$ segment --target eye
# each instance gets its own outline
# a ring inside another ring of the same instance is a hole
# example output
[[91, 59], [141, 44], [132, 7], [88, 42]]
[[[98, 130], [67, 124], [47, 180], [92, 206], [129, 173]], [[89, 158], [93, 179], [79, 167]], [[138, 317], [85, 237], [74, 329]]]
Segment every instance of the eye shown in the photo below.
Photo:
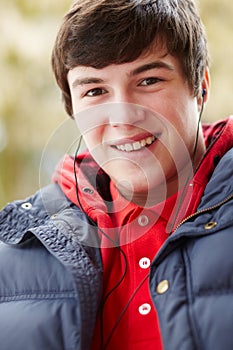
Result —
[[147, 78], [141, 81], [139, 85], [144, 86], [152, 85], [162, 81], [163, 80], [155, 77], [149, 77], [151, 78]]
[[101, 88], [94, 88], [90, 90], [85, 93], [85, 96], [92, 97], [102, 95], [106, 93], [106, 90], [105, 90]]

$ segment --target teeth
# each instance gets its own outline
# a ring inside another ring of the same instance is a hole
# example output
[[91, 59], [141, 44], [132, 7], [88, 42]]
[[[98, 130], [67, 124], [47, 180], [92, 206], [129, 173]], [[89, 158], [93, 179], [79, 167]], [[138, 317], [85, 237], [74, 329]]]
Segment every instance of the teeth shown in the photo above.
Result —
[[133, 143], [129, 143], [122, 145], [118, 145], [116, 146], [119, 150], [128, 152], [140, 150], [141, 149], [147, 145], [151, 145], [155, 140], [155, 136], [151, 136], [139, 141], [137, 141]]
[[135, 142], [133, 145], [134, 150], [139, 150], [141, 148], [141, 144], [138, 140], [138, 142]]
[[133, 150], [133, 145], [131, 144], [125, 144], [125, 151], [129, 152]]
[[141, 146], [143, 147], [147, 146], [145, 145], [147, 144], [145, 139], [143, 140], [141, 140]]
[[152, 144], [153, 140], [151, 137], [149, 137], [146, 139], [146, 143], [149, 145]]

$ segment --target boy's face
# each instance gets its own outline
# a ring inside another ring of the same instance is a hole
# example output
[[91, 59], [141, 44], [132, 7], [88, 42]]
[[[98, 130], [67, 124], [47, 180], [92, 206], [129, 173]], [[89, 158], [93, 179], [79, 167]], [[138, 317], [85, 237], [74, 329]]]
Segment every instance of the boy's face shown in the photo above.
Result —
[[[93, 157], [99, 165], [110, 177], [124, 196], [140, 204], [141, 199], [143, 203], [150, 196], [159, 200], [176, 192], [185, 180], [190, 170], [198, 123], [198, 118], [202, 102], [200, 98], [195, 98], [184, 76], [178, 59], [168, 54], [165, 48], [160, 48], [148, 54], [141, 56], [133, 62], [116, 65], [110, 65], [102, 69], [96, 69], [92, 67], [78, 66], [68, 72], [68, 80], [71, 92], [74, 115], [87, 146]], [[202, 135], [199, 135], [196, 157], [197, 163], [205, 151]]]

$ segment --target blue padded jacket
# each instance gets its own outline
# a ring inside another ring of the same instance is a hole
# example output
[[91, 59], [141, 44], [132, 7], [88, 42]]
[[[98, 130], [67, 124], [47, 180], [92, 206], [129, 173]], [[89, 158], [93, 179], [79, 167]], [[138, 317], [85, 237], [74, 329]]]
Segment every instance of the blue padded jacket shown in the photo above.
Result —
[[[98, 241], [97, 229], [88, 223], [86, 216], [72, 203], [68, 200], [56, 184], [52, 184], [24, 201], [17, 201], [8, 205], [0, 214], [0, 350], [89, 350], [101, 294], [102, 270]], [[150, 281], [151, 296], [158, 313], [165, 350], [233, 350], [233, 253], [233, 214], [232, 210], [233, 196], [233, 150], [229, 150], [223, 157], [216, 168], [206, 188], [197, 212], [186, 220], [167, 240], [155, 258], [151, 268]]]
[[89, 225], [85, 215], [65, 197], [58, 185], [53, 184], [43, 189], [25, 201], [17, 201], [9, 204], [0, 214], [0, 350], [87, 350], [90, 344], [100, 298], [102, 281], [101, 264], [99, 249], [85, 245], [85, 238], [87, 234], [93, 236], [93, 245], [97, 246], [96, 237], [96, 229]]
[[226, 153], [216, 168], [206, 188], [197, 212], [187, 219], [167, 240], [153, 262], [150, 277], [150, 287], [152, 298], [158, 313], [165, 350], [233, 350], [233, 344], [233, 149]]

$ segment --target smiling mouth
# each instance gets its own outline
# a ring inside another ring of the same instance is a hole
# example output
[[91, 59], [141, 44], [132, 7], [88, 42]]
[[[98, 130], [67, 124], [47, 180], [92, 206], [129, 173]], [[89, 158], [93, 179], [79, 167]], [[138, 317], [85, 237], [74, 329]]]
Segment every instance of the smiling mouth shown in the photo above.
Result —
[[145, 147], [151, 145], [156, 139], [157, 138], [153, 135], [139, 141], [134, 142], [132, 143], [128, 143], [114, 146], [118, 149], [118, 150], [128, 152], [136, 151], [140, 150]]

